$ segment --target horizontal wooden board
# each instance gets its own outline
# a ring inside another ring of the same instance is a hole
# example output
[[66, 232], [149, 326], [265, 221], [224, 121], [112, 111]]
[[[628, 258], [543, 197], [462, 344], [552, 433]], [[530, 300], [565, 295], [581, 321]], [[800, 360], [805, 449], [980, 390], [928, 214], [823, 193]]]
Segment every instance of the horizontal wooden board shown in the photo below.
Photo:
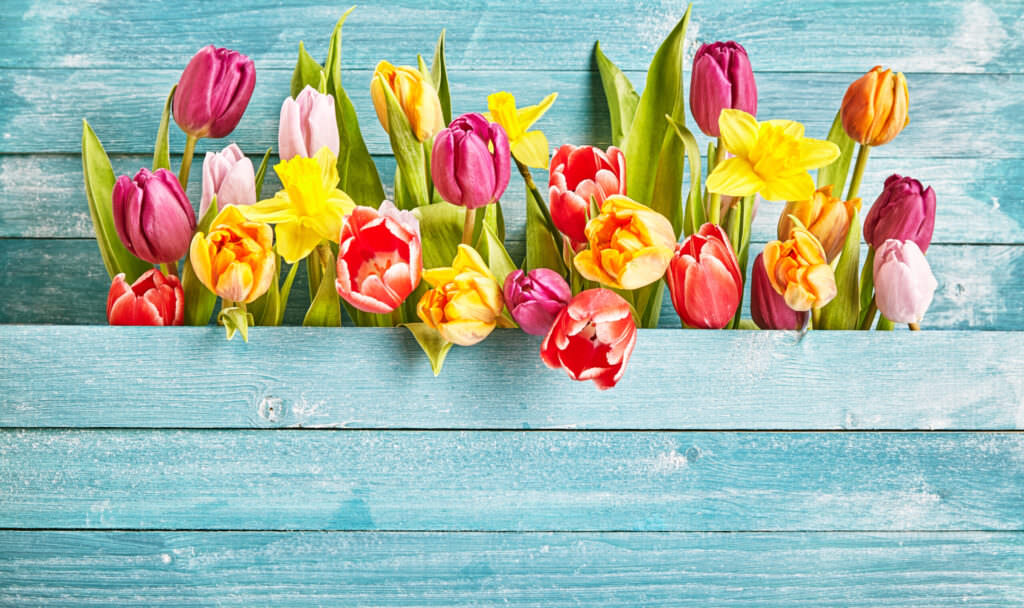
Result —
[[537, 355], [539, 340], [515, 330], [500, 330], [478, 346], [453, 350], [440, 378], [434, 378], [423, 354], [405, 330], [359, 329], [254, 328], [251, 343], [225, 342], [221, 328], [172, 329], [28, 326], [0, 326], [0, 427], [260, 428], [264, 427], [474, 429], [1024, 429], [1024, 349], [1016, 333], [989, 332], [854, 333], [812, 332], [802, 338], [787, 332], [712, 332], [669, 330], [643, 330], [625, 376], [614, 390], [599, 393], [591, 384], [570, 382], [561, 371], [546, 369]]
[[[1021, 71], [1019, 4], [996, 1], [962, 3], [955, 0], [837, 3], [816, 1], [794, 5], [753, 0], [727, 3], [697, 0], [694, 4], [688, 56], [699, 42], [733, 38], [745, 44], [759, 70], [814, 70], [823, 68], [858, 73], [879, 62], [908, 71], [963, 72]], [[322, 60], [330, 30], [346, 5], [318, 2], [224, 1], [213, 5], [196, 0], [136, 6], [110, 0], [94, 2], [9, 0], [0, 7], [0, 19], [9, 35], [0, 40], [0, 67], [123, 67], [128, 56], [138, 68], [182, 68], [195, 50], [208, 43], [235, 48], [252, 56], [259, 67], [292, 67], [300, 39]], [[504, 69], [510, 66], [529, 69], [590, 70], [590, 51], [598, 38], [608, 54], [630, 69], [644, 69], [658, 44], [685, 10], [685, 3], [663, 0], [622, 3], [611, 0], [584, 3], [492, 1], [365, 2], [351, 15], [344, 29], [344, 60], [347, 67], [371, 68], [381, 59], [413, 64], [417, 52], [429, 57], [439, 30], [447, 28], [449, 61], [460, 68]]]
[[1024, 602], [1024, 535], [1017, 533], [935, 533], [649, 534], [334, 533], [22, 532], [0, 531], [0, 605], [24, 607], [47, 606], [242, 606], [466, 606], [501, 605], [546, 608], [554, 606], [715, 606], [876, 607], [1018, 606]]

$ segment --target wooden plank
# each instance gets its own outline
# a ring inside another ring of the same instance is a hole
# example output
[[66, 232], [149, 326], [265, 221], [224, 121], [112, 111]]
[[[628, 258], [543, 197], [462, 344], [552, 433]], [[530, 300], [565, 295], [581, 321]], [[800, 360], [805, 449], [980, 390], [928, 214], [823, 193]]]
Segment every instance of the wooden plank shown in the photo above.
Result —
[[15, 606], [217, 606], [468, 606], [499, 605], [544, 607], [561, 606], [752, 606], [875, 607], [1018, 606], [1024, 603], [1024, 535], [1019, 533], [779, 534], [563, 534], [273, 533], [160, 533], [30, 532], [3, 531], [0, 536], [0, 604]]
[[667, 432], [319, 431], [121, 430], [9, 430], [0, 432], [0, 486], [5, 488], [0, 528], [92, 529], [610, 531], [862, 531], [1021, 530], [1024, 526], [1024, 433], [675, 433]]
[[[260, 428], [265, 427], [343, 428], [639, 429], [1024, 429], [1024, 350], [1016, 333], [976, 332], [933, 332], [888, 334], [812, 332], [801, 340], [787, 332], [718, 332], [643, 330], [623, 381], [611, 392], [599, 392], [589, 383], [571, 383], [562, 372], [545, 368], [537, 355], [539, 340], [514, 330], [501, 330], [473, 349], [457, 348], [450, 355], [441, 378], [434, 378], [425, 359], [405, 330], [254, 328], [251, 343], [225, 342], [221, 328], [171, 330], [136, 328], [0, 326], [0, 427]], [[137, 361], [168, 373], [139, 373]], [[730, 381], [695, 383], [709, 373]], [[369, 370], [356, 381], [344, 370]], [[836, 373], [850, 367], [856, 361], [856, 374]], [[400, 371], [401, 383], [391, 375]]]
[[[145, 70], [0, 69], [0, 152], [5, 153], [51, 152], [72, 153], [80, 152], [80, 120], [87, 117], [110, 153], [150, 153], [166, 95], [179, 76], [179, 70]], [[876, 158], [946, 157], [1021, 158], [1024, 153], [1024, 128], [1011, 121], [993, 120], [992, 116], [1015, 116], [1024, 113], [1024, 75], [1010, 74], [911, 74], [908, 79], [912, 97], [911, 123], [898, 139], [874, 152]], [[507, 88], [525, 103], [534, 103], [554, 90], [561, 96], [538, 126], [547, 133], [552, 145], [593, 143], [605, 146], [609, 143], [608, 117], [597, 73], [557, 71], [531, 72], [453, 70], [450, 74], [454, 112], [485, 111], [487, 94]], [[759, 118], [789, 118], [805, 122], [808, 132], [824, 138], [853, 75], [829, 73], [779, 73], [762, 76], [759, 86]], [[251, 152], [276, 145], [279, 110], [289, 88], [291, 70], [261, 70], [249, 109], [230, 139]], [[378, 125], [369, 96], [370, 70], [352, 70], [344, 76], [371, 153], [384, 154], [391, 152], [386, 133]], [[172, 150], [182, 150], [184, 139], [177, 129], [172, 129]], [[200, 150], [226, 145], [224, 141], [203, 140]], [[61, 82], [61, 104], [54, 103], [53, 85]], [[629, 73], [638, 88], [643, 86], [643, 73]], [[956, 91], [956, 99], [985, 101], [976, 103], [953, 103], [950, 91]], [[793, 93], [814, 90], [814, 96]]]
[[[695, 2], [690, 34], [690, 53], [698, 42], [735, 38], [746, 45], [759, 71], [816, 70], [825, 65], [837, 71], [860, 72], [877, 63], [891, 64], [907, 71], [954, 72], [1020, 72], [1022, 47], [1018, 44], [1020, 7], [1017, 2], [988, 1], [963, 3], [952, 0], [838, 3], [818, 1], [794, 5], [756, 0], [724, 3], [707, 0]], [[9, 0], [0, 9], [5, 36], [0, 39], [0, 67], [44, 67], [121, 68], [127, 55], [138, 68], [182, 68], [197, 48], [210, 43], [238, 49], [253, 56], [260, 67], [292, 68], [298, 43], [304, 39], [317, 58], [322, 59], [329, 32], [343, 9], [339, 4], [316, 2], [226, 1], [212, 5], [196, 0], [127, 6], [111, 0], [93, 2]], [[623, 3], [607, 0], [586, 3], [491, 1], [469, 2], [367, 2], [360, 5], [345, 24], [344, 66], [370, 69], [382, 58], [412, 63], [418, 52], [428, 57], [439, 30], [447, 27], [449, 62], [461, 68], [490, 69], [521, 68], [591, 70], [590, 51], [598, 38], [609, 55], [628, 69], [645, 69], [656, 47], [685, 9], [685, 4], [668, 0]]]

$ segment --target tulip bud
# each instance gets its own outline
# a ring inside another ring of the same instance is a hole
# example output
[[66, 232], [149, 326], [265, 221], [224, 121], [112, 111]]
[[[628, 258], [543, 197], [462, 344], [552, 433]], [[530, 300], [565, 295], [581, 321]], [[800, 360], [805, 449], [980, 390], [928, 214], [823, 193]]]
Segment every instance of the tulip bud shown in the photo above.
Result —
[[701, 45], [694, 57], [690, 90], [690, 104], [691, 112], [701, 131], [711, 137], [720, 137], [719, 116], [723, 109], [739, 109], [756, 116], [757, 106], [757, 90], [750, 61], [744, 48], [738, 43], [729, 41]]
[[437, 330], [444, 339], [454, 344], [469, 346], [480, 342], [493, 331], [503, 310], [502, 288], [477, 252], [467, 245], [461, 244], [451, 267], [437, 268], [424, 271], [423, 279], [434, 288], [423, 295], [417, 306], [417, 315], [428, 326]]
[[113, 188], [112, 197], [113, 218], [118, 236], [127, 249], [138, 258], [154, 264], [175, 263], [187, 252], [196, 224], [195, 213], [178, 180], [169, 170], [159, 169], [154, 172], [142, 167], [133, 179], [125, 175], [119, 177]]
[[922, 252], [926, 252], [933, 236], [936, 208], [936, 195], [931, 187], [924, 188], [919, 180], [894, 174], [886, 179], [883, 191], [868, 212], [864, 225], [864, 233], [865, 241], [877, 249], [885, 241], [891, 239], [902, 241], [911, 240], [915, 242]]
[[908, 114], [909, 100], [906, 79], [902, 73], [894, 73], [890, 70], [883, 70], [881, 66], [875, 66], [865, 75], [850, 85], [844, 97], [841, 107], [841, 119], [846, 133], [854, 140], [863, 145], [878, 146], [888, 143], [898, 135], [909, 122]]
[[424, 143], [444, 127], [444, 119], [438, 95], [432, 83], [415, 68], [404, 66], [394, 66], [386, 61], [381, 61], [376, 67], [371, 84], [371, 98], [379, 120], [384, 130], [389, 132], [386, 98], [379, 77], [383, 78], [394, 94], [416, 138]]
[[384, 201], [378, 209], [360, 206], [345, 218], [340, 234], [336, 286], [338, 293], [347, 303], [364, 312], [384, 314], [393, 312], [419, 285], [422, 269], [421, 239], [418, 220], [412, 212], [398, 210], [391, 201]]
[[551, 160], [549, 183], [549, 204], [552, 220], [556, 228], [571, 240], [575, 247], [586, 242], [585, 228], [590, 218], [591, 200], [595, 200], [599, 209], [608, 197], [615, 195], [626, 195], [626, 160], [621, 150], [613, 146], [605, 152], [593, 146], [574, 146], [566, 144], [560, 147]]
[[504, 129], [496, 123], [489, 123], [481, 114], [471, 113], [455, 119], [450, 126], [438, 133], [434, 141], [431, 159], [431, 175], [434, 186], [443, 199], [452, 204], [474, 209], [493, 203], [500, 199], [508, 184], [510, 177], [510, 148]]
[[521, 270], [515, 270], [506, 277], [503, 291], [506, 304], [513, 318], [524, 332], [533, 335], [547, 335], [555, 318], [567, 304], [572, 295], [570, 287], [560, 274], [547, 268], [538, 268], [526, 273]]
[[311, 158], [324, 146], [328, 147], [336, 157], [339, 153], [340, 143], [333, 96], [329, 94], [322, 94], [307, 85], [294, 100], [290, 96], [284, 100], [280, 113], [279, 128], [279, 156], [282, 162], [297, 156]]
[[624, 196], [612, 196], [605, 201], [600, 210], [600, 214], [588, 222], [585, 232], [590, 248], [576, 254], [574, 264], [583, 277], [610, 287], [629, 290], [643, 287], [660, 279], [664, 274], [673, 255], [676, 243], [675, 233], [669, 221], [661, 214]]
[[778, 240], [785, 240], [796, 226], [795, 219], [819, 239], [826, 253], [826, 258], [830, 262], [836, 258], [843, 248], [853, 214], [860, 208], [861, 202], [858, 197], [845, 202], [832, 196], [833, 185], [827, 185], [816, 190], [810, 200], [787, 202], [778, 222]]
[[203, 165], [203, 189], [199, 217], [204, 217], [214, 196], [217, 198], [218, 212], [228, 205], [243, 206], [256, 204], [255, 174], [252, 162], [247, 158], [236, 144], [232, 143], [219, 153], [207, 152]]
[[107, 304], [107, 317], [110, 325], [163, 326], [184, 324], [184, 297], [181, 285], [177, 277], [164, 275], [160, 270], [154, 268], [144, 273], [130, 286], [125, 280], [125, 274], [121, 273], [115, 276], [109, 290]]
[[783, 296], [787, 305], [795, 311], [803, 311], [822, 308], [837, 295], [837, 288], [833, 269], [827, 262], [824, 249], [814, 235], [804, 228], [799, 227], [791, 231], [788, 239], [784, 241], [774, 241], [767, 244], [763, 254], [763, 263], [772, 286], [777, 293]]
[[726, 234], [719, 226], [707, 223], [677, 247], [666, 274], [666, 278], [674, 307], [682, 322], [689, 327], [708, 329], [721, 329], [730, 323], [739, 305], [743, 288], [738, 261]]
[[771, 283], [763, 262], [763, 254], [759, 254], [754, 261], [751, 273], [751, 312], [753, 320], [760, 329], [791, 330], [798, 330], [804, 327], [808, 316], [806, 311], [795, 311], [787, 305], [784, 297], [775, 291]]
[[890, 239], [883, 242], [876, 252], [873, 268], [877, 307], [886, 318], [897, 323], [916, 323], [920, 322], [931, 303], [937, 286], [937, 282], [923, 253], [913, 240], [901, 241]]
[[273, 232], [269, 224], [246, 220], [237, 207], [227, 206], [213, 220], [209, 234], [197, 233], [192, 240], [190, 250], [190, 260], [198, 280], [215, 294], [228, 301], [239, 303], [250, 303], [266, 292], [275, 278], [276, 255], [273, 249]]
[[255, 69], [253, 61], [243, 54], [224, 48], [219, 48], [209, 45], [199, 50], [186, 67], [178, 83], [172, 106], [174, 120], [184, 132], [196, 138], [206, 137], [221, 138], [231, 133], [239, 122], [247, 106], [255, 85]]

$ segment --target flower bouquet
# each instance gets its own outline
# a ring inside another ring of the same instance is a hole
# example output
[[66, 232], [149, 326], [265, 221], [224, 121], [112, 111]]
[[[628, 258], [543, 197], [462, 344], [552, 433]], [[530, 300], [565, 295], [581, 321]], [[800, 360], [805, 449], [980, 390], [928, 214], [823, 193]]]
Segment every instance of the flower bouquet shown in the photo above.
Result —
[[[860, 184], [871, 148], [889, 143], [908, 123], [909, 93], [904, 75], [876, 67], [850, 85], [826, 139], [808, 138], [800, 122], [758, 119], [755, 75], [745, 48], [735, 41], [703, 44], [693, 59], [688, 97], [684, 85], [684, 44], [689, 9], [656, 51], [641, 95], [596, 43], [594, 52], [610, 116], [611, 147], [563, 143], [553, 152], [538, 124], [558, 94], [522, 108], [507, 91], [464, 102], [480, 111], [453, 116], [442, 31], [429, 65], [420, 55], [411, 67], [380, 61], [368, 85], [376, 114], [389, 139], [397, 166], [393, 185], [386, 188], [366, 146], [353, 104], [341, 82], [341, 16], [330, 39], [326, 61], [320, 65], [300, 44], [290, 92], [281, 105], [275, 171], [283, 187], [269, 196], [262, 189], [273, 149], [267, 149], [257, 167], [236, 144], [205, 154], [198, 214], [185, 193], [198, 140], [228, 137], [243, 116], [256, 83], [254, 61], [237, 51], [207, 46], [191, 59], [164, 105], [151, 166], [116, 178], [100, 141], [86, 122], [81, 143], [86, 192], [101, 256], [112, 280], [106, 311], [112, 325], [206, 325], [215, 317], [230, 337], [253, 326], [282, 324], [299, 266], [308, 274], [309, 300], [304, 326], [406, 326], [426, 353], [436, 375], [452, 345], [472, 346], [500, 326], [543, 336], [539, 354], [546, 364], [607, 390], [622, 377], [641, 328], [657, 327], [665, 285], [685, 329], [891, 329], [895, 322], [917, 329], [937, 286], [925, 256], [934, 228], [935, 193], [913, 178], [891, 175], [861, 226]], [[526, 256], [515, 261], [506, 249], [503, 205], [525, 205]], [[750, 261], [751, 224], [756, 211], [779, 213], [778, 236]], [[172, 120], [187, 136], [178, 174], [172, 173], [168, 135]], [[501, 201], [515, 166], [525, 185], [525, 201]], [[705, 153], [686, 121], [687, 106], [700, 132], [709, 138]], [[744, 284], [750, 281], [750, 320], [741, 317]], [[532, 171], [547, 170], [548, 185], [542, 192]], [[861, 261], [861, 236], [869, 248]]]

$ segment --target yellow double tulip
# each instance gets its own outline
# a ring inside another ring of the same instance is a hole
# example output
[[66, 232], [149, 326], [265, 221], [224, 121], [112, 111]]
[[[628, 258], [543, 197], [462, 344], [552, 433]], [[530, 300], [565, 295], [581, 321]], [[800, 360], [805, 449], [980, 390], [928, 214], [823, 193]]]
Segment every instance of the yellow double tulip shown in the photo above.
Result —
[[478, 253], [468, 245], [460, 244], [451, 267], [437, 268], [423, 271], [422, 279], [434, 288], [422, 296], [417, 306], [417, 314], [426, 325], [437, 330], [446, 341], [459, 345], [469, 346], [480, 342], [493, 331], [502, 313], [504, 306], [501, 287]]
[[604, 201], [599, 214], [588, 222], [585, 231], [589, 248], [577, 254], [574, 260], [576, 268], [584, 278], [615, 288], [630, 290], [640, 288], [656, 281], [663, 276], [673, 256], [676, 243], [674, 231], [669, 221], [661, 214], [624, 196], [611, 196]]
[[795, 311], [804, 311], [822, 308], [838, 294], [833, 270], [827, 262], [824, 249], [816, 237], [804, 227], [797, 225], [785, 241], [774, 241], [767, 244], [763, 254], [763, 263], [770, 282], [775, 291], [784, 297], [786, 304]]
[[846, 201], [836, 198], [832, 195], [833, 185], [828, 185], [816, 190], [811, 198], [806, 200], [787, 202], [778, 223], [778, 239], [786, 240], [797, 225], [794, 219], [807, 228], [820, 242], [825, 251], [827, 260], [831, 262], [842, 251], [853, 214], [861, 208], [861, 199], [857, 198]]
[[227, 301], [242, 303], [251, 303], [266, 292], [275, 276], [276, 256], [273, 249], [272, 227], [264, 223], [246, 220], [237, 207], [228, 205], [213, 220], [209, 234], [198, 233], [194, 235], [190, 248], [190, 261], [198, 279], [210, 290]]

